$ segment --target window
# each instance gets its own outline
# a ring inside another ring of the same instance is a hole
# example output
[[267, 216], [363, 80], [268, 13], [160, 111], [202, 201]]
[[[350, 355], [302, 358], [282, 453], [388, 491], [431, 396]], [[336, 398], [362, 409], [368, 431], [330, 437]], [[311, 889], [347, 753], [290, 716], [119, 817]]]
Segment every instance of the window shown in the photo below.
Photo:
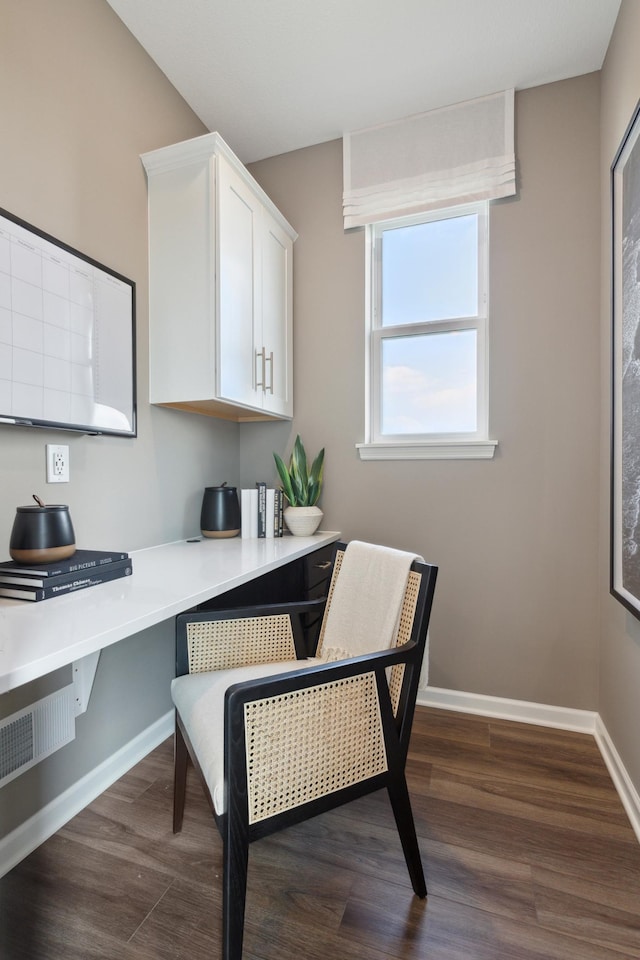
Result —
[[487, 300], [488, 202], [482, 202], [370, 225], [367, 229], [368, 344], [367, 399], [367, 443], [359, 445], [361, 458], [492, 457], [496, 443], [488, 440], [487, 377]]

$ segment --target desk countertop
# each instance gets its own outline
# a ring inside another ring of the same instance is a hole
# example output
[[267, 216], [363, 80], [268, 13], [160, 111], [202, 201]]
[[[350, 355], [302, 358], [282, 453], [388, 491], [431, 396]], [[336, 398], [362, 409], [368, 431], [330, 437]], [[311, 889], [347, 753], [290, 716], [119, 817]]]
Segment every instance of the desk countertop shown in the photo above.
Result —
[[181, 613], [197, 604], [247, 582], [338, 539], [339, 533], [322, 531], [311, 537], [286, 537], [270, 539], [202, 539], [198, 542], [179, 541], [132, 552], [133, 576], [39, 602], [0, 600], [0, 694]]

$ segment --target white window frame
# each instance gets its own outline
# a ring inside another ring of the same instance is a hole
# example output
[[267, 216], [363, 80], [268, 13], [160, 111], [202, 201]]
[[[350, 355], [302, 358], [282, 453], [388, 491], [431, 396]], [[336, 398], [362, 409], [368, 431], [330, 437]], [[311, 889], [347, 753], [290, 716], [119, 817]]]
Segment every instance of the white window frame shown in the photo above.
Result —
[[[366, 405], [365, 410], [365, 442], [356, 445], [361, 459], [487, 459], [493, 457], [497, 441], [489, 440], [488, 351], [488, 287], [489, 209], [488, 200], [372, 224], [366, 227], [365, 256], [366, 365], [365, 372]], [[442, 220], [474, 213], [478, 218], [478, 316], [400, 325], [381, 326], [381, 265], [382, 235], [389, 229]], [[400, 435], [382, 434], [380, 420], [382, 400], [381, 367], [382, 344], [384, 340], [404, 336], [450, 332], [457, 330], [474, 330], [477, 334], [477, 430], [467, 433], [405, 434]]]

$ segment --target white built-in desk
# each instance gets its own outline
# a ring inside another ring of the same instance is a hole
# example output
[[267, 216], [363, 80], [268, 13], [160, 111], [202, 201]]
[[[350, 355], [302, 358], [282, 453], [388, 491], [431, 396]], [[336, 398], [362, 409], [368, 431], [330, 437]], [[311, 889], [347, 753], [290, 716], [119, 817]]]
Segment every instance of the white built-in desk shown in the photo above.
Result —
[[265, 574], [337, 540], [337, 532], [320, 532], [311, 537], [286, 537], [270, 539], [202, 539], [198, 542], [181, 541], [132, 552], [133, 576], [40, 602], [0, 600], [0, 694], [76, 661]]

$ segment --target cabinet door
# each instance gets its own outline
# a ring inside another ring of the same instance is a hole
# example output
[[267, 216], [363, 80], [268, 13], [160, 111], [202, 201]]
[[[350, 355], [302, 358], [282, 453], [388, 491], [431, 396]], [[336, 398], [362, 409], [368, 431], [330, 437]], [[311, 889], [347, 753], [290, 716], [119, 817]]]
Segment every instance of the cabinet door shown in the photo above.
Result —
[[292, 387], [292, 240], [265, 209], [262, 240], [262, 343], [265, 351], [265, 388], [263, 404], [264, 409], [281, 416], [293, 416]]
[[149, 398], [151, 403], [169, 403], [212, 399], [215, 389], [215, 306], [212, 266], [215, 254], [213, 225], [211, 218], [214, 205], [214, 167], [211, 158], [200, 158], [181, 166], [157, 173], [149, 178], [149, 302], [150, 320], [149, 343]]
[[223, 158], [217, 158], [218, 237], [218, 323], [217, 327], [218, 341], [217, 372], [218, 394], [220, 398], [253, 407], [262, 407], [262, 386], [256, 384], [261, 378], [262, 364], [257, 362], [254, 340], [255, 291], [260, 290], [260, 236], [262, 207], [245, 183]]

